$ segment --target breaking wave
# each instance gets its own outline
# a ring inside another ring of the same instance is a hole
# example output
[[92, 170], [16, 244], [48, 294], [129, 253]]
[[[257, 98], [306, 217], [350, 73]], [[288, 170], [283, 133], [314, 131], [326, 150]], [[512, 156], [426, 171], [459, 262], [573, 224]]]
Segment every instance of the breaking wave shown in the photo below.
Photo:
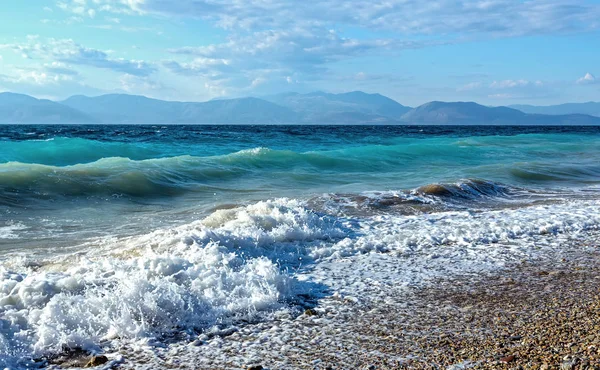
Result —
[[474, 263], [480, 268], [503, 263], [513, 254], [523, 253], [533, 244], [555, 243], [555, 235], [575, 236], [600, 227], [600, 205], [597, 200], [473, 213], [468, 211], [447, 211], [416, 216], [387, 214], [357, 217], [335, 216], [309, 208], [307, 202], [291, 199], [276, 199], [234, 208], [217, 210], [204, 219], [174, 228], [158, 230], [147, 235], [118, 239], [104, 239], [89, 243], [77, 255], [59, 256], [33, 263], [24, 256], [14, 256], [0, 267], [0, 349], [5, 367], [22, 359], [42, 358], [67, 348], [81, 348], [97, 352], [108, 350], [114, 341], [163, 341], [179, 332], [191, 336], [216, 325], [222, 328], [231, 327], [241, 320], [253, 320], [278, 310], [288, 310], [302, 302], [302, 294], [319, 294], [319, 290], [312, 286], [308, 290], [295, 276], [312, 264], [362, 253], [392, 253], [403, 257], [416, 256], [425, 268], [430, 258], [443, 255], [449, 263]]
[[[381, 147], [366, 146], [341, 150], [297, 153], [293, 151], [258, 148], [244, 150], [229, 154], [203, 157], [188, 155], [158, 158], [134, 159], [127, 157], [105, 157], [92, 162], [73, 164], [66, 166], [12, 161], [0, 164], [0, 203], [12, 203], [15, 196], [27, 198], [47, 198], [55, 196], [102, 196], [121, 195], [135, 197], [152, 197], [175, 196], [189, 193], [210, 192], [220, 189], [247, 191], [271, 186], [301, 189], [350, 185], [356, 177], [360, 175], [362, 181], [380, 183], [389, 188], [395, 178], [399, 178], [397, 189], [405, 189], [420, 179], [445, 177], [442, 170], [436, 175], [427, 176], [430, 165], [424, 159], [420, 167], [406, 167], [402, 153], [407, 150], [401, 146]], [[419, 187], [418, 193], [443, 197], [461, 197], [467, 199], [480, 196], [504, 196], [510, 190], [501, 183], [517, 186], [552, 187], [567, 184], [577, 184], [581, 186], [597, 184], [600, 178], [600, 168], [595, 160], [582, 160], [576, 162], [548, 163], [521, 163], [474, 166], [469, 172], [471, 179], [456, 185], [449, 181]], [[239, 188], [239, 182], [243, 180], [246, 186]], [[492, 179], [486, 181], [477, 178]]]

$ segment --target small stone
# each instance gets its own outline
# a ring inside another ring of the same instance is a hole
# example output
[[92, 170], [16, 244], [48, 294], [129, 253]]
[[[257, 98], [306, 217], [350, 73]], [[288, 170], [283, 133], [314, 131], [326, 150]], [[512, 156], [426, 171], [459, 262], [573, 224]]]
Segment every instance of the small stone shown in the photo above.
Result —
[[318, 315], [317, 311], [311, 308], [309, 308], [305, 310], [304, 314], [307, 316], [316, 316]]
[[106, 363], [107, 361], [108, 363], [108, 358], [105, 356], [93, 356], [85, 366], [87, 368], [92, 367], [96, 367]]
[[591, 362], [587, 359], [585, 358], [583, 359], [582, 359], [580, 363], [580, 367], [581, 369], [585, 369], [585, 368], [589, 367], [590, 363]]
[[565, 361], [560, 365], [560, 369], [563, 370], [571, 370], [575, 368], [575, 361]]
[[509, 363], [515, 360], [515, 356], [514, 355], [510, 355], [505, 357], [504, 357], [499, 360], [500, 362], [505, 363]]
[[263, 370], [263, 369], [262, 365], [252, 365], [247, 368], [247, 370]]
[[510, 336], [509, 339], [511, 341], [518, 341], [522, 339], [522, 336], [517, 335], [515, 336]]

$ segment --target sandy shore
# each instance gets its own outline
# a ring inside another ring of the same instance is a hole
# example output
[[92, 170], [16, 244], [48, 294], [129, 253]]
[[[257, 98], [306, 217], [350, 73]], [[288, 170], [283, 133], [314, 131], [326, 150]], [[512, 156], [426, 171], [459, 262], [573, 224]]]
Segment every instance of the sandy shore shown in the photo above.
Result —
[[147, 353], [121, 349], [126, 358], [120, 366], [136, 368], [245, 369], [261, 366], [265, 369], [451, 369], [473, 368], [498, 369], [600, 369], [600, 248], [593, 244], [549, 253], [535, 261], [519, 261], [492, 275], [481, 276], [473, 275], [435, 280], [426, 287], [400, 287], [382, 282], [366, 286], [362, 298], [334, 296], [320, 300], [317, 306], [301, 315], [283, 316], [264, 322], [240, 326], [238, 330], [204, 335], [194, 342], [152, 353], [150, 360]]

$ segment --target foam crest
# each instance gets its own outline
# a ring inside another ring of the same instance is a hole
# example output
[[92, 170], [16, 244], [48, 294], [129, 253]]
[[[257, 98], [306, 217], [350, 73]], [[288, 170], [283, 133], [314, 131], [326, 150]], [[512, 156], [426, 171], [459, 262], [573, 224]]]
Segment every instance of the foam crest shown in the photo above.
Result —
[[559, 235], [575, 238], [586, 232], [600, 229], [600, 203], [596, 201], [583, 201], [579, 202], [480, 212], [466, 211], [460, 212], [454, 211], [426, 214], [402, 216], [386, 215], [375, 216], [365, 223], [356, 238], [346, 238], [329, 247], [316, 249], [312, 252], [314, 256], [328, 256], [345, 257], [359, 253], [376, 252], [391, 252], [401, 256], [420, 254], [427, 256], [470, 254], [472, 250], [486, 245], [486, 256], [476, 256], [504, 261], [502, 254], [517, 250], [525, 250], [537, 244], [544, 245], [557, 242], [553, 237]]
[[291, 282], [272, 261], [263, 257], [246, 259], [213, 242], [204, 246], [181, 244], [169, 253], [151, 254], [123, 260], [114, 258], [84, 259], [64, 271], [49, 271], [12, 273], [3, 269], [0, 283], [1, 343], [10, 348], [2, 352], [15, 359], [21, 357], [36, 357], [59, 352], [65, 346], [72, 348], [81, 347], [90, 350], [99, 350], [102, 343], [119, 338], [123, 340], [144, 340], [167, 337], [180, 331], [201, 330], [217, 323], [225, 324], [237, 317], [250, 319], [260, 311], [278, 308], [290, 293]]
[[35, 269], [22, 262], [19, 271], [0, 270], [0, 313], [3, 318], [0, 327], [0, 344], [10, 349], [3, 352], [14, 358], [36, 357], [59, 352], [64, 346], [100, 350], [104, 342], [119, 338], [123, 340], [147, 340], [151, 338], [163, 338], [180, 331], [197, 331], [218, 323], [223, 325], [241, 318], [250, 318], [262, 311], [280, 308], [294, 290], [293, 278], [282, 272], [280, 262], [297, 263], [298, 257], [306, 254], [300, 247], [303, 242], [331, 240], [345, 235], [334, 219], [311, 211], [295, 200], [280, 199], [262, 202], [230, 210], [219, 210], [203, 220], [176, 228], [157, 231], [147, 235], [119, 240], [109, 240], [100, 245], [92, 244], [87, 256], [58, 261]]
[[255, 246], [263, 246], [278, 243], [319, 240], [329, 240], [341, 237], [345, 235], [342, 224], [339, 219], [316, 212], [305, 207], [303, 202], [297, 200], [280, 199], [276, 200], [259, 202], [245, 207], [217, 211], [203, 220], [202, 224], [229, 238], [234, 236], [237, 240], [252, 239]]
[[23, 230], [27, 228], [24, 224], [20, 223], [17, 223], [9, 222], [4, 225], [0, 225], [0, 239], [15, 239], [19, 237], [18, 232], [19, 230]]

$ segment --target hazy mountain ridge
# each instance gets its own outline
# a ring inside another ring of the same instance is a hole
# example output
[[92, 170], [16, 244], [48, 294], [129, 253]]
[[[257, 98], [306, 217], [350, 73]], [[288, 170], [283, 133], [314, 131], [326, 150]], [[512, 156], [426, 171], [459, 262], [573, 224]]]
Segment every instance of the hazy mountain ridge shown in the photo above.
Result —
[[158, 100], [140, 96], [112, 94], [95, 97], [74, 96], [62, 102], [70, 107], [99, 118], [103, 123], [212, 123], [219, 124], [232, 123], [247, 124], [272, 123], [292, 123], [298, 121], [298, 115], [289, 109], [258, 98], [244, 98], [220, 100], [213, 100], [206, 102], [176, 102]]
[[204, 123], [209, 124], [404, 124], [431, 125], [600, 125], [600, 117], [582, 114], [545, 115], [527, 113], [508, 107], [488, 107], [472, 102], [430, 102], [412, 109], [382, 95], [355, 91], [350, 93], [336, 94], [317, 92], [307, 94], [287, 93], [260, 98], [249, 97], [244, 98], [213, 100], [206, 102], [185, 102], [167, 101], [126, 94], [111, 94], [94, 97], [73, 96], [61, 102], [39, 99], [25, 95], [9, 93], [0, 93], [0, 123], [87, 123], [132, 124]]
[[394, 100], [379, 94], [370, 94], [360, 91], [336, 94], [322, 92], [321, 91], [305, 94], [293, 93], [285, 93], [262, 97], [264, 99], [291, 109], [304, 115], [305, 122], [329, 122], [333, 123], [344, 122], [339, 120], [352, 114], [357, 114], [350, 119], [355, 123], [358, 117], [363, 117], [363, 122], [392, 122], [396, 121], [404, 114], [411, 110], [412, 108], [404, 106]]
[[600, 102], [587, 102], [583, 103], [568, 103], [556, 105], [544, 106], [522, 105], [511, 105], [510, 107], [525, 112], [523, 113], [553, 115], [576, 114], [582, 114], [600, 117]]
[[441, 125], [461, 123], [459, 124], [482, 124], [483, 121], [489, 124], [494, 124], [498, 121], [513, 120], [521, 120], [525, 114], [519, 111], [510, 108], [502, 107], [486, 107], [473, 102], [445, 102], [433, 101], [422, 105], [410, 111], [402, 116], [401, 120], [408, 123], [427, 124], [439, 124]]
[[528, 114], [512, 108], [506, 107], [488, 107], [472, 102], [444, 102], [434, 101], [422, 105], [412, 110], [401, 117], [402, 122], [408, 124], [433, 125], [600, 125], [600, 118], [587, 115], [578, 114], [556, 115]]
[[6, 92], [0, 94], [0, 123], [93, 123], [98, 121], [82, 112], [64, 105], [49, 100], [41, 99], [37, 99], [27, 95]]

